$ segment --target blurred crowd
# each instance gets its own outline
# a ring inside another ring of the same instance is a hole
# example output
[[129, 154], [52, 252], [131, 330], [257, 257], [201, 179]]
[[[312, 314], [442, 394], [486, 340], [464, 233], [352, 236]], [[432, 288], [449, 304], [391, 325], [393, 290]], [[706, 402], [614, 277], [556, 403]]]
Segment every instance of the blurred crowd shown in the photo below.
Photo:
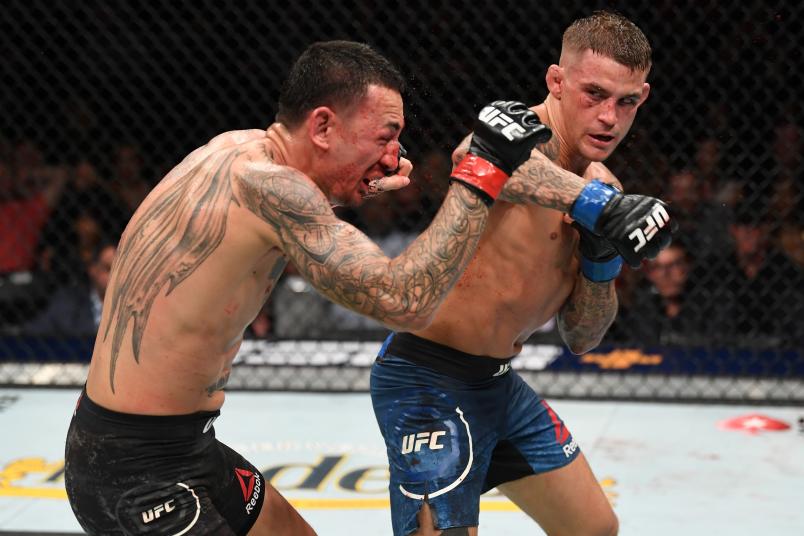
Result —
[[[804, 344], [804, 175], [802, 127], [792, 122], [781, 122], [775, 127], [767, 156], [735, 173], [734, 158], [716, 134], [697, 140], [685, 158], [668, 159], [651, 146], [649, 137], [636, 130], [608, 164], [630, 191], [655, 195], [669, 202], [680, 227], [673, 245], [639, 270], [625, 269], [617, 281], [621, 309], [605, 343], [643, 347], [666, 345], [759, 348], [803, 348]], [[121, 143], [109, 149], [105, 158], [75, 157], [69, 162], [49, 162], [40, 147], [28, 140], [0, 141], [0, 329], [6, 335], [63, 336], [91, 336], [95, 333], [117, 241], [131, 214], [169, 167], [147, 164], [138, 143]], [[395, 256], [430, 222], [446, 190], [451, 167], [450, 154], [438, 150], [411, 156], [415, 164], [411, 186], [367, 201], [359, 208], [339, 209], [339, 216], [355, 224], [380, 245], [388, 255]], [[289, 266], [277, 289], [246, 333], [246, 337], [336, 339], [381, 338], [385, 328], [324, 300]], [[557, 341], [553, 322], [533, 338]]]

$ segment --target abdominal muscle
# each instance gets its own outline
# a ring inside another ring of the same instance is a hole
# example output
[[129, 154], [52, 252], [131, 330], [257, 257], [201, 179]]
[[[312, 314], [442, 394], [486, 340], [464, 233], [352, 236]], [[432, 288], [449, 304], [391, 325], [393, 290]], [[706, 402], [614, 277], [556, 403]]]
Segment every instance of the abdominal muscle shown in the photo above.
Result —
[[418, 331], [416, 335], [470, 354], [506, 358], [517, 354], [528, 337], [557, 313], [572, 291], [577, 275], [578, 265], [575, 255], [578, 233], [563, 221], [563, 213], [534, 206], [514, 205], [498, 202], [493, 209], [488, 225], [474, 258], [457, 284], [440, 308], [433, 322], [428, 328]]

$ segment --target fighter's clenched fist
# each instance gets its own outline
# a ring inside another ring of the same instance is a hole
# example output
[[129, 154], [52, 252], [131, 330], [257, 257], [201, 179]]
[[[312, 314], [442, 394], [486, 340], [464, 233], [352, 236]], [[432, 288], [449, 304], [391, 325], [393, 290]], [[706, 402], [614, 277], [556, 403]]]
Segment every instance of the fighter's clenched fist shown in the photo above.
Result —
[[549, 128], [541, 123], [537, 115], [520, 102], [514, 101], [494, 101], [483, 108], [474, 122], [474, 130], [467, 154], [454, 170], [451, 178], [465, 184], [478, 193], [489, 205], [495, 200], [513, 171], [528, 159], [534, 147], [549, 140], [552, 134]]

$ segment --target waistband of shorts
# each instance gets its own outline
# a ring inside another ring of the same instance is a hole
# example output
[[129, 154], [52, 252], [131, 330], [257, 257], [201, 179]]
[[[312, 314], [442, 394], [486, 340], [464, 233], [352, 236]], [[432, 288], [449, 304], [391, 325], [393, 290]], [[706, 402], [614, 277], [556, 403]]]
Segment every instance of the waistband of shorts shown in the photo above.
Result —
[[379, 356], [381, 358], [388, 353], [414, 363], [431, 369], [448, 376], [464, 381], [480, 381], [505, 375], [510, 369], [510, 363], [514, 356], [502, 358], [471, 354], [416, 336], [410, 333], [392, 333], [385, 342]]
[[75, 410], [75, 417], [80, 419], [93, 421], [99, 425], [113, 429], [122, 427], [157, 433], [162, 437], [184, 437], [190, 435], [204, 434], [212, 425], [212, 421], [220, 415], [220, 410], [198, 412], [190, 414], [174, 415], [146, 415], [117, 412], [103, 407], [92, 401], [84, 388], [81, 394]]

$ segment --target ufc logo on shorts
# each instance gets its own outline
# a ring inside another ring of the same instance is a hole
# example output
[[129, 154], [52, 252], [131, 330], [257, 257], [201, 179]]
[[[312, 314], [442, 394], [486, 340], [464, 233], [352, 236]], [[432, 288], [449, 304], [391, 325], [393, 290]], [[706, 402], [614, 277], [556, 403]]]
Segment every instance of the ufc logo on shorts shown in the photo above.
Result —
[[146, 511], [141, 513], [143, 521], [146, 524], [151, 522], [155, 519], [157, 519], [161, 516], [162, 512], [169, 513], [176, 509], [173, 505], [174, 500], [170, 500], [165, 503], [157, 506]]
[[503, 126], [501, 132], [509, 141], [513, 141], [515, 137], [514, 133], [520, 136], [524, 134], [525, 130], [519, 125], [513, 122], [513, 119], [495, 107], [491, 106], [487, 106], [481, 110], [479, 116], [480, 120], [493, 127], [498, 126]]
[[636, 240], [637, 243], [632, 251], [637, 252], [644, 247], [649, 240], [651, 240], [656, 233], [669, 222], [669, 215], [663, 206], [657, 203], [653, 208], [651, 213], [646, 218], [646, 224], [644, 229], [637, 228], [628, 235], [629, 240]]
[[447, 431], [436, 431], [432, 432], [422, 432], [405, 436], [403, 438], [401, 453], [403, 454], [407, 454], [411, 452], [419, 452], [424, 445], [426, 445], [432, 450], [442, 449], [444, 446], [438, 443], [439, 438], [445, 435]]

